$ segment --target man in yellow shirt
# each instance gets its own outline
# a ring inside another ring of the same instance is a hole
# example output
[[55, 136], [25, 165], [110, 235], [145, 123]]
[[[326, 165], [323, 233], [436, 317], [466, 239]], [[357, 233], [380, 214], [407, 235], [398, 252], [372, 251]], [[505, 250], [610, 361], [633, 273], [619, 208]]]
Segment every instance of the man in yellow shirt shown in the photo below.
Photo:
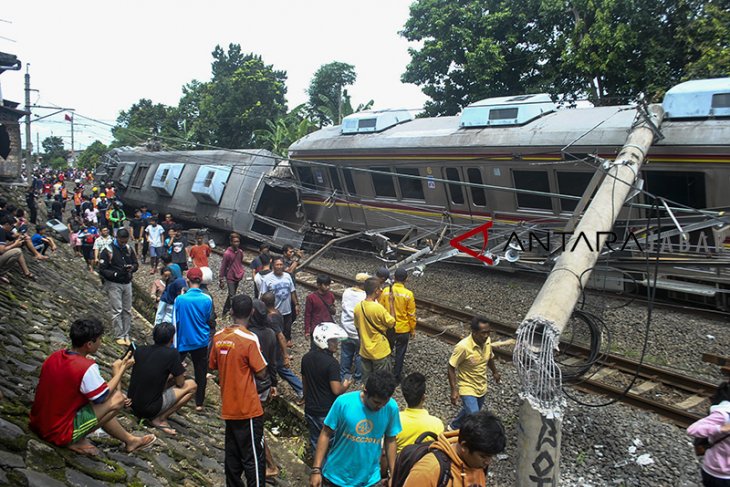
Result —
[[384, 287], [379, 301], [396, 319], [394, 347], [395, 356], [394, 373], [398, 381], [400, 381], [405, 357], [410, 337], [415, 337], [416, 319], [416, 309], [414, 293], [405, 287], [405, 282], [408, 276], [407, 271], [403, 268], [398, 268], [393, 275], [395, 281], [392, 285]]
[[368, 278], [363, 285], [366, 293], [366, 298], [354, 307], [354, 320], [360, 339], [360, 351], [363, 383], [367, 383], [367, 378], [375, 371], [383, 370], [392, 373], [391, 349], [386, 336], [388, 329], [394, 328], [396, 321], [378, 301], [381, 291], [379, 278]]
[[500, 383], [501, 377], [497, 370], [489, 336], [491, 329], [487, 319], [483, 317], [475, 316], [471, 322], [471, 334], [457, 343], [449, 360], [448, 369], [448, 374], [451, 391], [451, 403], [457, 406], [460, 398], [463, 405], [462, 409], [449, 425], [450, 429], [459, 429], [462, 421], [467, 415], [478, 412], [483, 406], [487, 390], [487, 367], [491, 370], [495, 383]]
[[414, 443], [423, 433], [427, 432], [434, 433], [434, 437], [440, 434], [444, 431], [444, 426], [442, 421], [438, 418], [429, 414], [427, 410], [423, 407], [425, 401], [426, 379], [423, 374], [416, 372], [408, 375], [402, 382], [401, 389], [408, 408], [400, 412], [400, 419], [402, 430], [396, 437], [397, 447], [398, 453], [406, 446]]

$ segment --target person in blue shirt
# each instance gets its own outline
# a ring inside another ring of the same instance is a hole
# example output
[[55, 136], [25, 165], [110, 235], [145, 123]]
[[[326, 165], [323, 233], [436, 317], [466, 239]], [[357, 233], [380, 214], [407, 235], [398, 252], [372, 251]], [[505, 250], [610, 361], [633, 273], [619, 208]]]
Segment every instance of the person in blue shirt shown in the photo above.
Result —
[[165, 266], [162, 271], [162, 275], [164, 279], [165, 289], [160, 297], [155, 317], [154, 325], [156, 326], [164, 322], [172, 323], [173, 306], [176, 299], [187, 287], [187, 281], [182, 276], [180, 272], [176, 273], [170, 266]]
[[175, 346], [180, 353], [183, 362], [189, 353], [193, 363], [195, 380], [197, 385], [196, 396], [196, 411], [202, 411], [207, 380], [206, 376], [208, 371], [208, 348], [210, 340], [211, 321], [215, 319], [214, 315], [212, 298], [200, 289], [203, 278], [203, 274], [201, 268], [193, 268], [187, 272], [188, 291], [174, 299], [173, 314], [173, 323], [176, 329]]
[[56, 252], [57, 247], [53, 239], [45, 234], [47, 229], [44, 225], [36, 225], [36, 233], [32, 236], [31, 240], [34, 247], [37, 251], [43, 255], [45, 255], [46, 250], [50, 248], [52, 252]]
[[[309, 483], [310, 487], [332, 486], [365, 487], [374, 486], [382, 481], [380, 468], [381, 444], [383, 442], [387, 462], [390, 472], [394, 471], [396, 454], [396, 435], [401, 432], [401, 427], [397, 403], [392, 399], [397, 383], [393, 374], [386, 371], [379, 371], [370, 375], [363, 390], [343, 394], [336, 399], [324, 421], [324, 425], [318, 440]], [[334, 440], [330, 449], [330, 439]]]

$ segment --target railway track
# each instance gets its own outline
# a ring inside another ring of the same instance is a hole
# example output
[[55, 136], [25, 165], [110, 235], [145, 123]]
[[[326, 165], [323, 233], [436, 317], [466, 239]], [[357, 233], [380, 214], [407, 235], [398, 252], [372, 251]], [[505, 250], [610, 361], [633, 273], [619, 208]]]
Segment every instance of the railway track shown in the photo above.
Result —
[[[656, 413], [680, 427], [685, 427], [704, 416], [708, 398], [717, 388], [717, 384], [694, 378], [669, 370], [646, 364], [615, 354], [603, 354], [601, 358], [580, 382], [572, 385], [576, 389], [613, 398], [636, 407]], [[417, 298], [418, 330], [426, 335], [454, 345], [468, 333], [468, 324], [477, 310], [452, 308], [423, 298]], [[355, 279], [311, 266], [297, 272], [297, 283], [312, 290], [316, 289], [316, 275], [323, 272], [333, 277], [332, 292], [340, 298], [345, 288], [354, 284]], [[495, 333], [503, 337], [494, 349], [495, 354], [511, 362], [513, 340], [517, 326], [489, 318]], [[574, 365], [582, 362], [589, 353], [589, 348], [571, 342], [563, 347], [569, 357], [561, 362], [566, 365]], [[249, 260], [257, 254], [245, 248]], [[635, 375], [637, 378], [632, 387], [626, 390]], [[221, 249], [214, 249], [215, 253], [222, 254]]]

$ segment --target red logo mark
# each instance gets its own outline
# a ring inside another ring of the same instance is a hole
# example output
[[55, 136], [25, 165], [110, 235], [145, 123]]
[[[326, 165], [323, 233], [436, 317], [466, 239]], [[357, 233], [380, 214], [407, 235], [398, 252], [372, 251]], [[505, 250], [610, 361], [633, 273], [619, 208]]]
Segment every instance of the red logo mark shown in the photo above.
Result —
[[[455, 248], [489, 265], [493, 265], [493, 259], [485, 254], [488, 241], [488, 229], [492, 227], [493, 223], [494, 222], [490, 221], [482, 225], [469, 231], [457, 236], [450, 240], [450, 245]], [[481, 234], [483, 238], [483, 245], [480, 253], [465, 246], [460, 243], [478, 234]]]

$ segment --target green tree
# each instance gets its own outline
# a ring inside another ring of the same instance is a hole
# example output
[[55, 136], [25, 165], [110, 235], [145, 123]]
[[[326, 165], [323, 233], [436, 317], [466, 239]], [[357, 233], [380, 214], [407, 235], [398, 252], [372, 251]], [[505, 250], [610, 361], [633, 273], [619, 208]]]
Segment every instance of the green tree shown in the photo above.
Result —
[[285, 157], [289, 146], [295, 141], [316, 130], [317, 125], [306, 116], [307, 108], [305, 104], [301, 104], [284, 116], [279, 118], [275, 121], [267, 120], [266, 124], [268, 128], [256, 131], [255, 135], [256, 139], [256, 146], [265, 148], [278, 155]]
[[182, 117], [185, 137], [193, 142], [230, 148], [243, 148], [255, 146], [254, 132], [267, 128], [267, 120], [275, 120], [286, 114], [286, 71], [273, 70], [273, 65], [266, 65], [260, 56], [253, 54], [242, 54], [240, 45], [230, 44], [227, 52], [217, 45], [213, 52], [212, 79], [208, 82], [192, 81], [183, 88], [183, 96], [178, 107]]
[[641, 92], [655, 97], [680, 80], [691, 70], [694, 77], [722, 71], [729, 62], [727, 8], [728, 0], [703, 1], [695, 0], [571, 0], [525, 0], [518, 2], [503, 0], [418, 0], [411, 5], [410, 16], [401, 33], [407, 40], [420, 42], [422, 47], [410, 49], [411, 59], [402, 77], [403, 81], [419, 85], [430, 98], [425, 107], [427, 115], [454, 114], [467, 104], [485, 97], [547, 91], [556, 99], [568, 101], [586, 97], [597, 104], [626, 102]]
[[[117, 119], [117, 125], [112, 129], [113, 141], [110, 147], [131, 146], [138, 145], [142, 142], [160, 137], [171, 138], [176, 138], [181, 136], [179, 111], [176, 107], [170, 107], [163, 104], [155, 104], [149, 99], [142, 98], [126, 111], [122, 111]], [[166, 143], [174, 145], [174, 141]]]
[[69, 156], [68, 152], [65, 150], [63, 140], [61, 137], [55, 136], [49, 136], [43, 140], [41, 144], [43, 148], [43, 160], [46, 164], [50, 165], [52, 161], [59, 158], [66, 162]]
[[309, 97], [308, 108], [311, 117], [316, 120], [320, 127], [333, 124], [340, 124], [348, 105], [352, 114], [350, 98], [345, 87], [353, 84], [357, 78], [354, 66], [343, 62], [332, 62], [321, 66], [314, 74], [307, 91]]
[[65, 158], [58, 156], [56, 156], [49, 160], [49, 165], [52, 169], [59, 170], [68, 168], [68, 162]]
[[103, 156], [109, 149], [107, 146], [98, 140], [96, 140], [91, 144], [77, 157], [76, 166], [83, 169], [95, 169], [100, 162]]

